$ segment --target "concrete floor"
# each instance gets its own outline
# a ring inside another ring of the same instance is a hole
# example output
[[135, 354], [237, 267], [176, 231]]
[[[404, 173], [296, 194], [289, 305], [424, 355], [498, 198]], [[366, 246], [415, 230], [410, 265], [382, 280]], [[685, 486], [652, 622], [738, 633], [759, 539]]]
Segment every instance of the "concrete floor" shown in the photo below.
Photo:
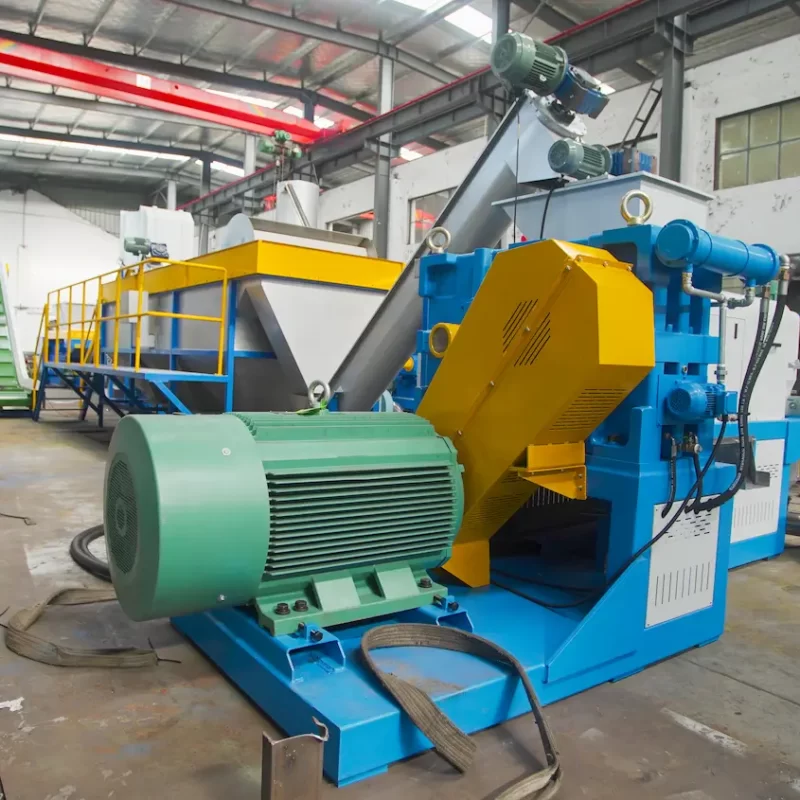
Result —
[[[800, 539], [778, 560], [748, 566], [732, 574], [727, 632], [720, 642], [669, 660], [617, 684], [603, 685], [545, 709], [558, 738], [566, 778], [560, 800], [641, 800], [648, 797], [675, 800], [800, 800]], [[55, 668], [24, 660], [0, 647], [0, 772], [8, 800], [128, 800], [146, 798], [256, 800], [260, 783], [260, 733], [271, 725], [165, 622], [133, 624], [111, 603], [100, 606], [52, 610], [42, 624], [42, 634], [92, 646], [154, 645], [162, 656], [181, 661], [135, 671]], [[39, 426], [23, 419], [0, 421], [0, 511], [33, 517], [35, 526], [0, 517], [0, 609], [31, 605], [56, 585], [100, 585], [72, 564], [66, 550], [73, 534], [100, 521], [103, 470], [108, 434], [74, 422], [75, 414], [49, 412]], [[388, 799], [485, 798], [534, 765], [540, 751], [530, 715], [476, 736], [480, 756], [468, 775], [461, 777], [432, 752], [395, 766], [379, 778], [341, 790], [326, 785], [325, 796], [348, 800], [379, 797]]]

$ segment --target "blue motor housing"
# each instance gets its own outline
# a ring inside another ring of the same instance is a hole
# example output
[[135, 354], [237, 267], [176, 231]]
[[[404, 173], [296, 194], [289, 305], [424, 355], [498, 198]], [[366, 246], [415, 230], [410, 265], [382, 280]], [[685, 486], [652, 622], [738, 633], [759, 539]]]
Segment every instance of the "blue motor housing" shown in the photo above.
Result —
[[716, 417], [725, 414], [735, 413], [737, 393], [726, 391], [722, 385], [718, 384], [701, 383], [687, 380], [677, 382], [667, 394], [666, 399], [667, 410], [671, 416], [683, 422], [693, 422]]
[[587, 73], [580, 69], [570, 65], [567, 69], [561, 82], [552, 94], [558, 99], [565, 108], [577, 114], [587, 115], [591, 118], [597, 118], [606, 106], [610, 98], [600, 90], [600, 82]]

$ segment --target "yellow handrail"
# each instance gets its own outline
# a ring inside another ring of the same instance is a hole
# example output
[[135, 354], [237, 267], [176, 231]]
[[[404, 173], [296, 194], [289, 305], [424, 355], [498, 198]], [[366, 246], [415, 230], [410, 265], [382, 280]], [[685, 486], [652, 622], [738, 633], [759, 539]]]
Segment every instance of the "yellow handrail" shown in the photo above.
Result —
[[[54, 331], [55, 346], [54, 355], [55, 363], [72, 364], [73, 324], [80, 324], [80, 363], [85, 364], [93, 357], [94, 365], [98, 366], [100, 362], [100, 337], [103, 322], [113, 323], [112, 367], [119, 368], [119, 333], [121, 321], [131, 320], [136, 322], [136, 334], [133, 346], [133, 366], [136, 371], [140, 371], [142, 347], [141, 336], [143, 318], [151, 317], [216, 323], [219, 328], [216, 376], [224, 375], [223, 368], [226, 328], [226, 312], [228, 277], [226, 268], [192, 262], [148, 258], [134, 265], [123, 267], [48, 292], [46, 309], [55, 298], [56, 307]], [[196, 270], [209, 270], [220, 274], [221, 292], [219, 316], [197, 315], [144, 309], [144, 267], [149, 264], [156, 264], [156, 269], [172, 266], [184, 266]], [[122, 298], [122, 281], [126, 278], [135, 277], [136, 312], [120, 313]], [[104, 288], [113, 284], [113, 315], [103, 316]], [[86, 316], [87, 293], [91, 294], [91, 289], [96, 289], [96, 305], [91, 317]], [[81, 302], [80, 320], [73, 319], [73, 298], [79, 291]], [[61, 294], [66, 293], [68, 304], [66, 323], [61, 320]], [[45, 347], [49, 346], [49, 314], [44, 323]], [[66, 360], [62, 363], [59, 344], [63, 337], [66, 342]], [[65, 337], [61, 335], [65, 324], [67, 329]]]
[[40, 359], [40, 344], [43, 334], [46, 330], [49, 313], [48, 305], [45, 303], [40, 318], [40, 322], [36, 338], [36, 342], [33, 353], [32, 364], [32, 381], [31, 408], [35, 410], [41, 367], [41, 362], [46, 359], [46, 355], [43, 351]]
[[[88, 327], [84, 338], [82, 326], [81, 349], [81, 355], [80, 364], [86, 364], [92, 356], [96, 342], [93, 337], [93, 329], [96, 325], [96, 321], [100, 306], [96, 305], [91, 317], [89, 319]], [[82, 308], [85, 315], [85, 301]]]

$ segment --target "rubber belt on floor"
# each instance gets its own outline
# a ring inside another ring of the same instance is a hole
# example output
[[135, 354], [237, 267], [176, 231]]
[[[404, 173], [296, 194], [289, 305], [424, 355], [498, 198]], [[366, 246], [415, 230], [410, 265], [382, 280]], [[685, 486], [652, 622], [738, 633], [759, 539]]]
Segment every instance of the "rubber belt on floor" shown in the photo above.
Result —
[[554, 738], [545, 718], [532, 685], [523, 667], [513, 655], [488, 640], [455, 628], [423, 624], [394, 624], [372, 628], [362, 637], [361, 652], [367, 665], [381, 683], [445, 759], [461, 772], [465, 772], [471, 764], [476, 750], [475, 742], [455, 725], [437, 706], [425, 692], [398, 676], [382, 671], [372, 658], [371, 650], [390, 647], [430, 647], [465, 653], [510, 666], [518, 673], [530, 702], [544, 749], [547, 767], [523, 779], [496, 796], [495, 800], [546, 800], [553, 797], [560, 788], [562, 775]]
[[44, 600], [31, 607], [18, 611], [10, 618], [6, 630], [5, 641], [8, 649], [22, 656], [38, 662], [59, 666], [134, 668], [157, 665], [158, 658], [154, 650], [143, 650], [135, 648], [77, 648], [60, 645], [32, 634], [29, 630], [50, 605], [79, 605], [116, 600], [114, 588], [103, 589], [67, 588], [54, 591]]

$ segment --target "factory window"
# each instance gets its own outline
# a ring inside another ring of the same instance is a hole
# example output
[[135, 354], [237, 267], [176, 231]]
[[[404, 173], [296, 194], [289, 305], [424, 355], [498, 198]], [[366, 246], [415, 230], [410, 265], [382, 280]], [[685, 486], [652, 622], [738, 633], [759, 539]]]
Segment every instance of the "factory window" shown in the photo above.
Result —
[[332, 231], [362, 236], [368, 238], [372, 238], [373, 232], [374, 211], [370, 210], [356, 215], [329, 223], [328, 228]]
[[452, 194], [453, 189], [447, 189], [410, 200], [409, 208], [409, 243], [419, 243], [424, 240], [428, 232], [434, 225], [436, 220]]
[[800, 98], [791, 101], [720, 119], [717, 124], [717, 153], [716, 188], [721, 189], [731, 188], [785, 178], [800, 176]]

